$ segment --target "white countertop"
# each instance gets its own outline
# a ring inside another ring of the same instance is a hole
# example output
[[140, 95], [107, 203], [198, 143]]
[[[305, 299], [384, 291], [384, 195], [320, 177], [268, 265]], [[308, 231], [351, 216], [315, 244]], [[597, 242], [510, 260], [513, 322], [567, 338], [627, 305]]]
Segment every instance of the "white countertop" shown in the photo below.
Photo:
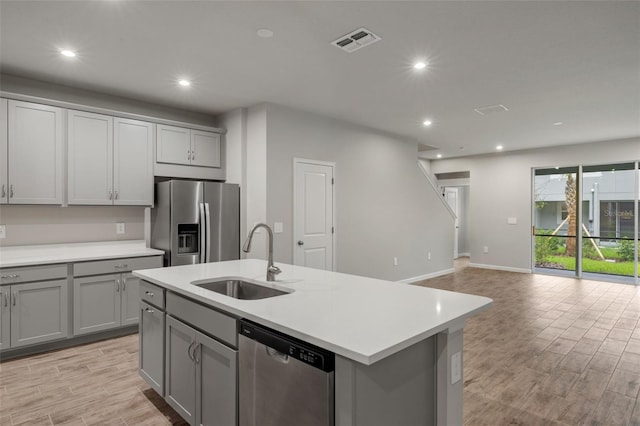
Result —
[[[329, 350], [346, 358], [369, 365], [444, 330], [455, 330], [464, 326], [464, 319], [489, 308], [493, 302], [489, 298], [344, 274], [277, 263], [282, 270], [274, 284], [266, 283], [266, 262], [261, 260], [239, 260], [232, 261], [134, 271], [136, 276], [239, 317], [248, 319]], [[266, 285], [292, 290], [290, 294], [259, 300], [239, 300], [194, 286], [190, 282], [217, 277], [243, 277], [262, 282]]]
[[39, 265], [108, 259], [159, 255], [163, 255], [163, 251], [147, 248], [144, 240], [130, 240], [126, 241], [117, 241], [82, 243], [12, 246], [0, 247], [0, 268]]

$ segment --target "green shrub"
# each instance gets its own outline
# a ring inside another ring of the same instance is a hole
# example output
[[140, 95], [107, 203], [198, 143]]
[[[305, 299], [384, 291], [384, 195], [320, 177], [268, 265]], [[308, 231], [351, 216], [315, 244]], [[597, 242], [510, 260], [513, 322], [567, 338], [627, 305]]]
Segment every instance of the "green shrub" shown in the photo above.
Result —
[[618, 254], [620, 259], [624, 261], [633, 261], [634, 255], [634, 251], [635, 249], [633, 240], [618, 240]]
[[538, 231], [538, 233], [544, 235], [535, 235], [535, 258], [536, 264], [541, 264], [548, 263], [552, 255], [556, 254], [560, 246], [560, 242], [557, 237], [545, 236], [551, 234], [551, 231]]

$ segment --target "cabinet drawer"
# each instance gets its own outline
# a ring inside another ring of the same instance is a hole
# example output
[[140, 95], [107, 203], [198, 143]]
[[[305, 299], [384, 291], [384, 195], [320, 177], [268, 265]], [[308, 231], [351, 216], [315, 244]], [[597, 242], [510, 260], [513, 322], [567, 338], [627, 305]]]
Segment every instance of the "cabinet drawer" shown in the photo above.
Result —
[[237, 320], [210, 307], [205, 306], [170, 292], [166, 294], [166, 309], [168, 313], [196, 327], [215, 338], [224, 342], [234, 347], [237, 347]]
[[6, 268], [0, 270], [0, 284], [11, 284], [35, 281], [52, 280], [67, 277], [67, 264], [61, 264], [59, 265], [52, 265], [38, 266], [19, 268]]
[[73, 273], [74, 277], [93, 275], [128, 272], [134, 270], [154, 268], [163, 267], [162, 256], [149, 256], [147, 257], [124, 258], [118, 259], [75, 263], [73, 267]]
[[140, 299], [149, 303], [161, 309], [165, 309], [165, 291], [164, 289], [149, 282], [141, 280], [139, 289], [140, 295]]

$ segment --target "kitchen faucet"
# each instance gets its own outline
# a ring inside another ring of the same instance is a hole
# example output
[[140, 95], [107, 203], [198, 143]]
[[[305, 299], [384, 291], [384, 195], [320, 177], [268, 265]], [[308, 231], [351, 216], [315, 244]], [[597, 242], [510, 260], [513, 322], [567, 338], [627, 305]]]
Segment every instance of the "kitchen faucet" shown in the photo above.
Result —
[[242, 249], [245, 253], [249, 252], [251, 248], [251, 244], [254, 233], [258, 228], [262, 227], [266, 229], [268, 234], [268, 254], [267, 277], [267, 281], [275, 281], [275, 275], [282, 273], [279, 267], [273, 265], [273, 233], [270, 227], [263, 223], [257, 223], [251, 230], [249, 234], [246, 239]]

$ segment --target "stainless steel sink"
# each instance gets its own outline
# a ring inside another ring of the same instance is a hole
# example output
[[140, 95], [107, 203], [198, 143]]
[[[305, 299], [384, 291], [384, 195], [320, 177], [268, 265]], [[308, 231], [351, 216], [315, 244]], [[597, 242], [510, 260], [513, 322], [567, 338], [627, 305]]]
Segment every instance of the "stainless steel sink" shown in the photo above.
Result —
[[193, 282], [194, 285], [221, 294], [238, 299], [247, 300], [255, 300], [273, 297], [288, 294], [288, 292], [274, 288], [238, 279], [222, 279], [222, 280], [199, 282]]

